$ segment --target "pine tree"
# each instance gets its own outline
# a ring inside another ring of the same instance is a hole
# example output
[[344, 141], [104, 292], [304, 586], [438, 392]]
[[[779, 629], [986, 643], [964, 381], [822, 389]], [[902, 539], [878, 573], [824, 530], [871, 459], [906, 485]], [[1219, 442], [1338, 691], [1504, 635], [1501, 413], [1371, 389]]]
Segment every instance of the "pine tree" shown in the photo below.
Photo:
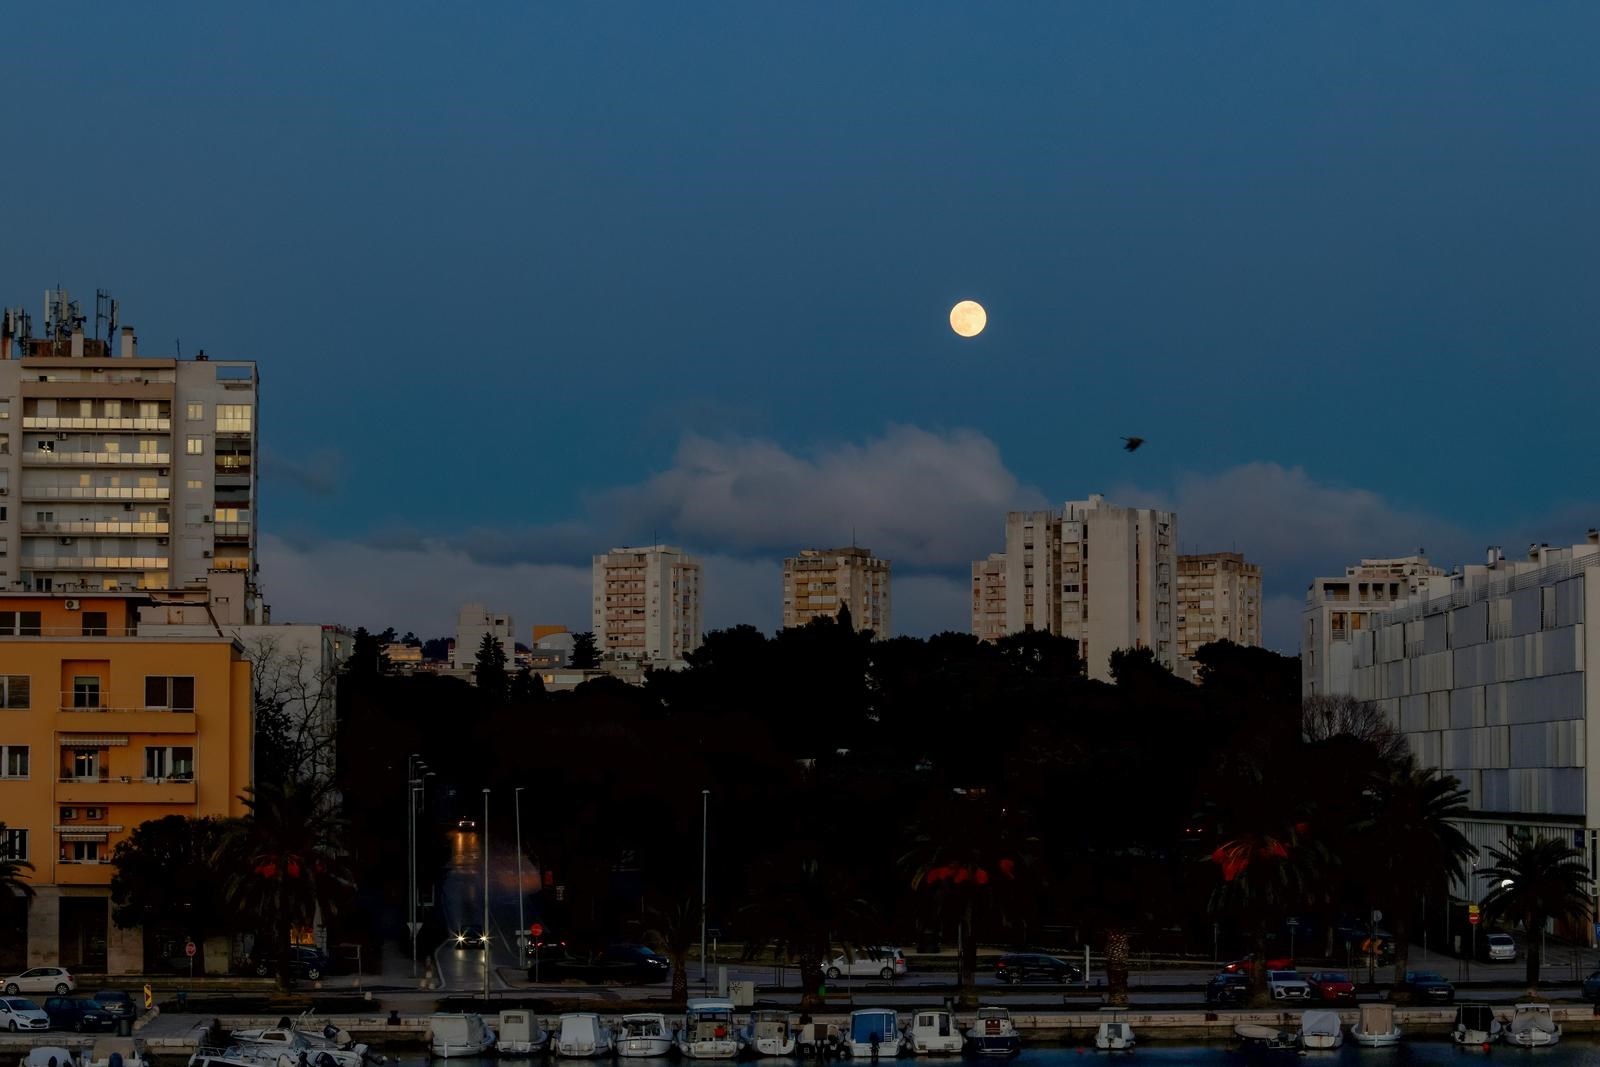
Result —
[[486, 697], [497, 702], [505, 699], [508, 687], [507, 661], [504, 648], [499, 640], [491, 633], [486, 632], [477, 650], [474, 677], [478, 688]]
[[598, 668], [599, 658], [595, 635], [591, 631], [574, 634], [574, 643], [571, 661], [571, 666], [576, 669], [592, 670]]

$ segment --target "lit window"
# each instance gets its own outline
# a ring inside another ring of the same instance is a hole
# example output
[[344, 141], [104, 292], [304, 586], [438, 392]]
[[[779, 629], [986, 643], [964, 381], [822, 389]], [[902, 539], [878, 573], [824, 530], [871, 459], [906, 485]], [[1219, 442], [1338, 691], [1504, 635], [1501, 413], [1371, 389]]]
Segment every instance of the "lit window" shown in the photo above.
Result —
[[204, 417], [204, 404], [196, 402], [187, 403], [187, 419], [190, 421], [201, 421]]
[[200, 455], [204, 454], [204, 442], [203, 438], [196, 436], [188, 436], [186, 443], [186, 453], [190, 455]]
[[221, 404], [216, 407], [217, 415], [216, 428], [218, 432], [247, 432], [251, 430], [252, 415], [251, 406], [246, 404]]

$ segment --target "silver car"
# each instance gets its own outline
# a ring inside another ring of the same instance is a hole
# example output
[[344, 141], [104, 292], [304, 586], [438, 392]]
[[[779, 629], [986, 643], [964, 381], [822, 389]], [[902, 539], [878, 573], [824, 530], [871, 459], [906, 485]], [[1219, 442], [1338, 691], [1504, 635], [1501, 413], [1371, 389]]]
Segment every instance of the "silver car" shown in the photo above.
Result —
[[1515, 961], [1517, 957], [1517, 951], [1515, 941], [1509, 934], [1499, 933], [1487, 934], [1485, 951], [1487, 959], [1491, 961]]

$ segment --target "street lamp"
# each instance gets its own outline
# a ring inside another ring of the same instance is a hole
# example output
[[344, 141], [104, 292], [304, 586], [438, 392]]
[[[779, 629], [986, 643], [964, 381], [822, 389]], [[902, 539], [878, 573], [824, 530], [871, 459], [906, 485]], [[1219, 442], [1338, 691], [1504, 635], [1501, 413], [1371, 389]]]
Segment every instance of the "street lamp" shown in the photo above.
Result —
[[408, 809], [408, 926], [412, 944], [412, 978], [417, 978], [417, 940], [420, 924], [417, 919], [417, 867], [418, 853], [416, 827], [418, 796], [423, 787], [424, 777], [431, 776], [433, 772], [426, 772], [426, 765], [419, 754], [409, 754], [407, 761]]
[[706, 982], [707, 943], [706, 934], [707, 896], [707, 854], [709, 789], [702, 789], [702, 875], [701, 896], [700, 979], [703, 992]]
[[[520, 827], [520, 796], [525, 787], [514, 787], [517, 885], [518, 915], [518, 943], [521, 944], [521, 939], [527, 932], [524, 910], [524, 891], [522, 871], [522, 853]], [[517, 965], [521, 966], [522, 961], [519, 960]]]
[[484, 802], [483, 831], [482, 836], [483, 862], [483, 985], [485, 1002], [489, 997], [489, 958], [491, 951], [489, 936], [489, 801], [490, 790], [485, 787], [482, 791]]

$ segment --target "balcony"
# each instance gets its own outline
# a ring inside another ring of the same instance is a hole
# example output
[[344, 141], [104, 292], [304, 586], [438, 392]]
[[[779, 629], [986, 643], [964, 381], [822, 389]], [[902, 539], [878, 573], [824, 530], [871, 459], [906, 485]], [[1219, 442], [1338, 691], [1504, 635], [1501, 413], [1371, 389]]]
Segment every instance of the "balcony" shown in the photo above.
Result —
[[23, 430], [62, 430], [161, 431], [170, 432], [171, 422], [170, 416], [152, 417], [105, 417], [23, 416]]
[[246, 542], [250, 541], [251, 524], [247, 522], [219, 522], [214, 524], [215, 534], [215, 539], [220, 542]]
[[24, 486], [22, 490], [23, 500], [168, 500], [170, 496], [170, 487], [115, 486]]
[[55, 728], [58, 732], [79, 734], [104, 732], [109, 733], [176, 734], [193, 735], [196, 731], [196, 715], [193, 711], [177, 712], [166, 709], [136, 708], [81, 708], [70, 706], [70, 694], [66, 694], [66, 701], [58, 710]]
[[127, 570], [132, 571], [164, 571], [169, 569], [170, 563], [167, 557], [120, 556], [116, 557], [86, 556], [23, 556], [20, 561], [21, 567], [26, 570], [42, 571], [55, 570], [80, 571], [84, 570], [101, 571]]
[[170, 453], [110, 452], [81, 452], [43, 451], [35, 449], [31, 451], [25, 450], [21, 453], [23, 466], [135, 466], [158, 467], [171, 465]]
[[109, 776], [103, 772], [96, 778], [74, 777], [65, 772], [56, 787], [55, 802], [61, 804], [100, 806], [131, 803], [180, 805], [192, 805], [196, 800], [196, 786], [194, 780], [164, 779], [154, 780], [130, 776]]
[[121, 522], [106, 520], [74, 520], [53, 522], [23, 522], [21, 526], [23, 534], [142, 535], [169, 535], [169, 523], [165, 521]]
[[[55, 883], [61, 885], [108, 886], [117, 868], [107, 857], [95, 860], [75, 860], [61, 859], [57, 861]], [[109, 851], [109, 842], [101, 847], [103, 851]]]

